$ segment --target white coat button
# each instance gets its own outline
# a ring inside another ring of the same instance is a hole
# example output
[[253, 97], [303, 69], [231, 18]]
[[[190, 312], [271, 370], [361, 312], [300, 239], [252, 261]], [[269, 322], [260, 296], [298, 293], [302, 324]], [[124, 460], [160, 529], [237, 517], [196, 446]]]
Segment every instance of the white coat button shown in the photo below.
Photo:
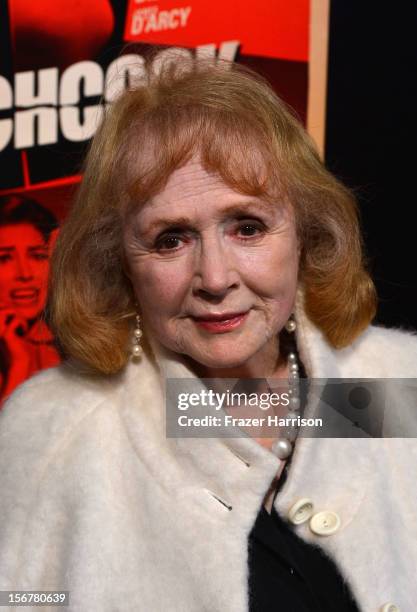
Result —
[[313, 512], [313, 503], [311, 499], [307, 498], [301, 498], [294, 503], [291, 507], [288, 513], [288, 517], [291, 523], [295, 525], [301, 524], [305, 522], [312, 516]]
[[400, 608], [395, 605], [395, 604], [389, 602], [385, 604], [384, 604], [381, 609], [381, 612], [400, 612]]
[[310, 520], [310, 528], [312, 532], [318, 535], [326, 536], [334, 534], [339, 528], [341, 524], [340, 516], [336, 513], [331, 511], [323, 511], [313, 515]]

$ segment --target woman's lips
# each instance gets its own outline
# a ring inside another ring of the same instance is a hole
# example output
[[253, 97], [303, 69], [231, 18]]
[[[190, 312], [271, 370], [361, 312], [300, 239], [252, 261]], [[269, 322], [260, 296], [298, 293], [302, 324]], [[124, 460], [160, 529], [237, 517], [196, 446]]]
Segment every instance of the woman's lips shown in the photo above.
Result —
[[218, 320], [206, 320], [198, 318], [199, 319], [193, 319], [196, 324], [200, 327], [211, 333], [224, 333], [232, 330], [238, 327], [243, 324], [247, 317], [249, 311], [238, 314], [224, 319]]
[[38, 301], [39, 297], [39, 289], [33, 287], [29, 288], [23, 288], [15, 289], [10, 292], [10, 296], [13, 302], [29, 303]]

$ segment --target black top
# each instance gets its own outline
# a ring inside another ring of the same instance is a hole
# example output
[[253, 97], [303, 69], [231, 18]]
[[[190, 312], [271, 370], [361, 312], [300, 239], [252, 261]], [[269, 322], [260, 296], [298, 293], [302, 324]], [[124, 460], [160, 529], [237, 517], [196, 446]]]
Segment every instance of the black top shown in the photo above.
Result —
[[[344, 581], [334, 561], [318, 546], [305, 542], [293, 530], [292, 525], [281, 517], [273, 506], [271, 514], [262, 506], [249, 537], [249, 612], [361, 612], [348, 586]], [[281, 488], [289, 467], [287, 463], [280, 479], [279, 488]]]

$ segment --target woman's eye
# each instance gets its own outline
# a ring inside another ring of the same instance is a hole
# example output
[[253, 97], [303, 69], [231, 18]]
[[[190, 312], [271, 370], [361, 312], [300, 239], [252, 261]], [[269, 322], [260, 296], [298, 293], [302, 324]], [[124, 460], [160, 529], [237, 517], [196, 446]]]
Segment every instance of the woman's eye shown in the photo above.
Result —
[[11, 260], [12, 259], [11, 255], [7, 254], [1, 254], [0, 257], [0, 263], [6, 263], [6, 262]]
[[265, 228], [264, 226], [258, 223], [249, 222], [245, 222], [237, 228], [237, 232], [244, 238], [249, 238], [253, 236], [256, 236], [263, 232]]
[[49, 258], [47, 253], [39, 252], [35, 253], [32, 253], [32, 257], [34, 260], [41, 261], [46, 260]]
[[167, 235], [160, 238], [156, 241], [156, 249], [160, 251], [170, 250], [174, 250], [180, 246], [181, 238], [176, 235]]

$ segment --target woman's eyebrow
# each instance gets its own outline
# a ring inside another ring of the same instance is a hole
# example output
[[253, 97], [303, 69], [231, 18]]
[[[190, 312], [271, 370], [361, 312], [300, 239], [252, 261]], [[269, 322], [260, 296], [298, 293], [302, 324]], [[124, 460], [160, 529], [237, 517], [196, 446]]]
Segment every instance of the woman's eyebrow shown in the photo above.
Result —
[[144, 233], [146, 234], [151, 233], [155, 231], [161, 231], [165, 229], [178, 226], [185, 227], [192, 227], [192, 221], [186, 217], [182, 216], [180, 217], [176, 217], [159, 219], [152, 222], [145, 228]]
[[[241, 216], [259, 213], [260, 209], [266, 212], [273, 212], [274, 206], [270, 203], [261, 200], [256, 202], [251, 201], [230, 205], [219, 211], [219, 216], [222, 218], [226, 218], [233, 215], [237, 215]], [[167, 217], [153, 221], [146, 227], [144, 233], [147, 234], [156, 231], [162, 231], [165, 229], [175, 227], [180, 227], [193, 228], [195, 224], [193, 220], [184, 216], [178, 217]]]
[[222, 216], [226, 217], [233, 215], [245, 215], [250, 214], [257, 213], [261, 210], [265, 212], [272, 212], [275, 206], [270, 203], [263, 200], [259, 200], [255, 202], [253, 201], [244, 202], [236, 204], [231, 205], [227, 207], [221, 211]]
[[40, 244], [36, 245], [33, 245], [28, 248], [28, 249], [30, 252], [39, 250], [46, 251], [48, 250], [48, 245], [46, 244]]

